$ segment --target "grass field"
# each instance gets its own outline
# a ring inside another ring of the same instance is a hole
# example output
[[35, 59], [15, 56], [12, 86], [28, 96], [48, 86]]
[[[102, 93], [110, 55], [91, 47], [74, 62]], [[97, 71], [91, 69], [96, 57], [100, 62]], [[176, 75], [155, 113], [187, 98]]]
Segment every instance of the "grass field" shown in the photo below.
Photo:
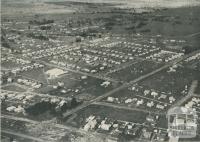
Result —
[[122, 81], [128, 82], [134, 79], [135, 79], [140, 76], [150, 72], [156, 69], [160, 66], [162, 65], [157, 63], [156, 63], [152, 61], [147, 61], [147, 60], [145, 61], [140, 61], [130, 66], [116, 72], [109, 74], [108, 75], [108, 76], [119, 80]]
[[39, 68], [37, 69], [33, 69], [28, 71], [24, 71], [19, 74], [20, 75], [25, 77], [26, 78], [32, 79], [33, 80], [37, 80], [38, 82], [47, 83], [47, 81], [45, 75], [45, 70], [43, 68]]
[[2, 89], [10, 91], [20, 92], [24, 92], [27, 91], [22, 88], [15, 85], [7, 85], [9, 86], [2, 87]]
[[170, 91], [176, 95], [179, 96], [180, 92], [184, 89], [185, 85], [189, 85], [187, 86], [190, 87], [192, 81], [195, 80], [200, 79], [199, 73], [196, 71], [186, 68], [180, 68], [174, 73], [167, 73], [166, 71], [162, 72], [159, 73], [146, 80], [141, 83], [143, 86], [147, 86], [147, 88], [153, 88], [160, 91], [168, 92]]
[[101, 118], [105, 118], [106, 117], [110, 119], [117, 120], [132, 122], [137, 123], [143, 123], [145, 120], [148, 113], [144, 113], [139, 111], [134, 111], [119, 109], [109, 107], [105, 106], [91, 105], [89, 106], [83, 110], [79, 110], [81, 111], [77, 112], [77, 115], [72, 122], [74, 126], [75, 123], [76, 125], [76, 127], [80, 127], [83, 121], [91, 115], [100, 116]]

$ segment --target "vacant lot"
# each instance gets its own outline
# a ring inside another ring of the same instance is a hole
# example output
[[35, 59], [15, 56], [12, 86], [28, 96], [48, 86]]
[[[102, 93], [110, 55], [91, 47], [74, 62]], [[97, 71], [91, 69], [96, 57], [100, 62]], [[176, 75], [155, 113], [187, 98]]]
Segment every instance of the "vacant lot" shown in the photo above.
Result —
[[200, 79], [199, 73], [190, 69], [182, 67], [179, 67], [176, 72], [170, 73], [168, 73], [165, 71], [159, 73], [146, 80], [141, 83], [142, 85], [147, 87], [148, 88], [153, 88], [153, 89], [165, 92], [172, 92], [172, 94], [179, 96], [182, 90], [183, 90], [186, 84], [189, 88], [190, 86], [192, 81], [195, 80]]
[[128, 82], [139, 77], [140, 76], [148, 73], [156, 69], [160, 66], [162, 65], [160, 64], [156, 63], [152, 61], [148, 61], [146, 60], [144, 61], [140, 61], [136, 63], [135, 63], [132, 65], [121, 70], [114, 72], [110, 74], [108, 74], [108, 76], [116, 79], [122, 81]]
[[26, 91], [22, 88], [18, 86], [14, 85], [7, 85], [9, 86], [2, 87], [2, 89], [10, 91], [20, 92], [24, 92]]

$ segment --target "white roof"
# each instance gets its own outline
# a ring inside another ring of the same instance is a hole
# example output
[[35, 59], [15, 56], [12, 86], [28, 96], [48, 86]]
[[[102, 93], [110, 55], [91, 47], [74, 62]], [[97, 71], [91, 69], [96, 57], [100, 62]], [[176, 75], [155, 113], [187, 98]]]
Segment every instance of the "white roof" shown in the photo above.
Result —
[[103, 130], [109, 130], [109, 129], [111, 126], [111, 124], [102, 124], [101, 127]]

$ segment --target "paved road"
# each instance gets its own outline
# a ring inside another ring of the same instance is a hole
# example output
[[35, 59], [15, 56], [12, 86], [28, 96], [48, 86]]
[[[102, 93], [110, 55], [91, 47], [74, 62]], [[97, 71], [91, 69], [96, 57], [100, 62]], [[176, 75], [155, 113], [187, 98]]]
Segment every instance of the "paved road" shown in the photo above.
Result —
[[199, 35], [200, 35], [200, 32], [196, 32], [198, 33], [194, 33], [186, 36], [187, 37], [193, 37]]
[[14, 132], [10, 130], [3, 130], [2, 128], [1, 132], [3, 133], [12, 135], [20, 137], [27, 139], [28, 139], [39, 142], [46, 142], [46, 140], [43, 140], [39, 138], [31, 136], [24, 134], [19, 133], [15, 131], [16, 132]]

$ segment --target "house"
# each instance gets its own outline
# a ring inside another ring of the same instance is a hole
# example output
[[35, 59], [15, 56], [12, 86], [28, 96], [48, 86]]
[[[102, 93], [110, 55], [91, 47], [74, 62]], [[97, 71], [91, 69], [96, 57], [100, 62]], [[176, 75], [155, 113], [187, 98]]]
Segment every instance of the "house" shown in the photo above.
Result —
[[24, 100], [22, 99], [26, 96], [22, 94], [18, 94], [18, 96], [17, 94], [15, 98], [19, 100]]
[[130, 99], [126, 99], [125, 101], [126, 105], [127, 103], [131, 103], [133, 100], [129, 98]]
[[107, 131], [110, 129], [111, 125], [112, 124], [103, 124], [99, 126], [101, 127], [100, 128]]
[[145, 90], [144, 93], [145, 96], [149, 94], [150, 92], [150, 90]]
[[106, 68], [104, 67], [100, 67], [100, 70], [104, 70]]
[[83, 68], [82, 71], [89, 72], [90, 72], [90, 70], [86, 68]]
[[8, 83], [10, 83], [14, 80], [13, 79], [9, 77], [7, 80]]
[[117, 124], [113, 124], [113, 128], [118, 128], [119, 124], [115, 123]]
[[9, 98], [13, 98], [17, 95], [13, 93], [9, 93], [8, 95], [7, 93], [8, 100]]
[[43, 85], [41, 83], [36, 85], [33, 87], [37, 89], [39, 88]]
[[166, 108], [162, 105], [158, 104], [157, 103], [156, 108], [164, 110], [162, 109]]
[[167, 137], [167, 133], [158, 133], [157, 136], [156, 140], [157, 139], [159, 141], [165, 141]]
[[112, 97], [108, 97], [107, 100], [109, 102], [114, 102], [115, 98]]
[[58, 103], [60, 100], [59, 99], [54, 97], [55, 98], [51, 98], [51, 103]]
[[174, 102], [175, 101], [177, 100], [172, 96], [170, 96], [169, 99], [170, 103]]
[[158, 100], [162, 99], [166, 99], [167, 95], [163, 94], [160, 94], [162, 95], [158, 97]]
[[146, 118], [147, 121], [150, 122], [154, 122], [154, 117], [150, 115], [149, 114]]
[[159, 95], [158, 94], [158, 93], [154, 91], [152, 93], [151, 91], [151, 96], [153, 96], [154, 98]]
[[200, 98], [193, 97], [192, 100], [193, 102], [198, 103], [200, 102]]
[[127, 124], [127, 127], [129, 130], [133, 128], [133, 125], [131, 124]]
[[102, 124], [98, 127], [100, 128], [107, 131], [111, 128], [111, 127], [113, 125], [109, 124], [104, 123], [107, 121], [104, 120], [100, 123]]
[[136, 87], [134, 85], [131, 89], [132, 91], [136, 90]]
[[143, 133], [143, 137], [147, 139], [150, 139], [152, 135], [152, 132], [151, 132], [144, 128], [142, 131]]
[[61, 100], [58, 105], [58, 106], [62, 107], [65, 103], [68, 103], [64, 100]]
[[64, 88], [63, 90], [62, 88], [61, 93], [66, 93], [67, 92]]
[[152, 100], [151, 102], [147, 102], [147, 106], [151, 108], [152, 106], [153, 108], [154, 104]]
[[87, 122], [89, 123], [86, 123], [85, 127], [84, 125], [84, 130], [87, 131], [90, 129], [94, 129], [97, 123], [96, 119], [92, 119]]
[[15, 110], [17, 108], [15, 106], [11, 106], [5, 109], [10, 112]]
[[24, 98], [27, 100], [31, 100], [34, 96], [32, 95], [28, 95]]
[[139, 100], [138, 100], [136, 104], [138, 105], [136, 106], [138, 106], [144, 103], [143, 99]]
[[25, 112], [25, 111], [23, 107], [19, 105], [18, 107], [14, 109], [15, 112], [20, 113]]
[[59, 80], [58, 85], [58, 86], [63, 87], [64, 86], [64, 82], [60, 82]]
[[95, 70], [91, 70], [91, 73], [96, 73], [98, 71]]
[[102, 83], [101, 86], [108, 87], [111, 83], [108, 81], [106, 81]]
[[82, 80], [87, 79], [87, 76], [81, 76], [81, 78]]

